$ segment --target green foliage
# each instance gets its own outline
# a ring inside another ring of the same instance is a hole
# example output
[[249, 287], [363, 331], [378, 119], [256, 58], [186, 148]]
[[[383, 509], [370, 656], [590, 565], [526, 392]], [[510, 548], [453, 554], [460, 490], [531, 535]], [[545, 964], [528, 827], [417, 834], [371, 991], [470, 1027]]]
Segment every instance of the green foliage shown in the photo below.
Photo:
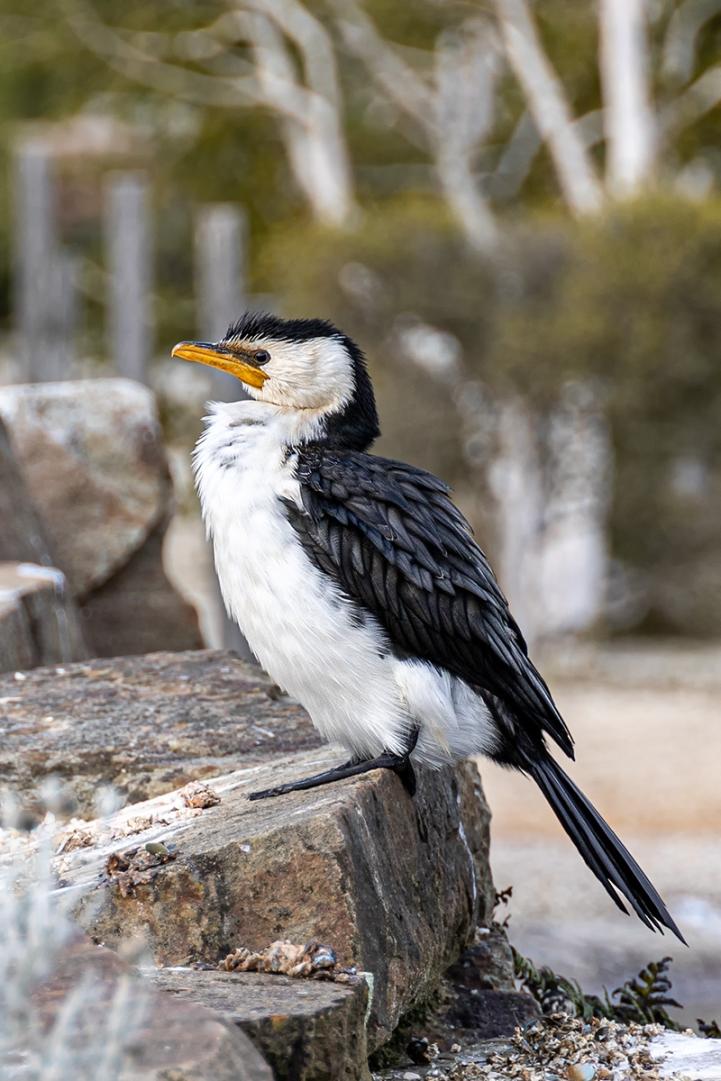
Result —
[[674, 1031], [682, 1031], [682, 1027], [668, 1014], [668, 1008], [682, 1008], [678, 1002], [669, 996], [671, 982], [668, 972], [672, 958], [666, 957], [657, 962], [651, 962], [635, 977], [628, 980], [609, 995], [604, 989], [603, 996], [590, 995], [584, 992], [577, 981], [557, 974], [548, 966], [537, 967], [512, 947], [515, 975], [522, 985], [539, 1003], [544, 1013], [567, 1012], [586, 1021], [594, 1017], [626, 1023], [657, 1024]]
[[668, 970], [673, 958], [667, 956], [656, 962], [651, 962], [641, 970], [637, 976], [627, 981], [623, 985], [612, 992], [612, 997], [618, 1000], [614, 1007], [616, 1018], [625, 1022], [654, 1023], [679, 1031], [681, 1027], [667, 1014], [667, 1008], [682, 1008], [680, 1003], [668, 995], [672, 985]]
[[[591, 379], [602, 394], [611, 426], [616, 470], [611, 522], [613, 553], [630, 566], [640, 568], [655, 585], [643, 628], [688, 633], [719, 633], [721, 566], [716, 556], [721, 540], [721, 521], [716, 509], [721, 499], [721, 377], [716, 342], [721, 319], [721, 205], [658, 201], [623, 207], [601, 221], [555, 233], [541, 230], [521, 241], [516, 263], [522, 265], [520, 287], [502, 299], [494, 358], [538, 399], [564, 379]], [[548, 273], [539, 277], [544, 244], [550, 252]]]
[[586, 994], [577, 981], [557, 974], [548, 966], [535, 967], [534, 963], [522, 955], [512, 946], [515, 978], [520, 982], [522, 989], [528, 992], [539, 1004], [544, 1013], [566, 1012], [579, 1017], [586, 1021], [593, 1017], [612, 1018], [613, 1007], [605, 994], [603, 998]]

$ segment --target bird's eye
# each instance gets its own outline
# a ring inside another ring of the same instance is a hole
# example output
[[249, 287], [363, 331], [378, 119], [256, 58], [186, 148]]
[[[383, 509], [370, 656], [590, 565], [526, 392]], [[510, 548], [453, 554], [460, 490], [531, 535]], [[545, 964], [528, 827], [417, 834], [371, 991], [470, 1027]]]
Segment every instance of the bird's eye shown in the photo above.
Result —
[[264, 365], [271, 359], [270, 354], [267, 350], [261, 349], [256, 352], [254, 357], [256, 364], [260, 365]]

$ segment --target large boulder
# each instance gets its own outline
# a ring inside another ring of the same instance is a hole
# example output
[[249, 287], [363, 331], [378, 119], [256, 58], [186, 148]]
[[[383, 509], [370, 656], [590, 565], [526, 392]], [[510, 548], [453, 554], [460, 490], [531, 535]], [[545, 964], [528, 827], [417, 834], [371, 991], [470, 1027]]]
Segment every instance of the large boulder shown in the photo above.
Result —
[[153, 395], [147, 388], [126, 379], [100, 379], [84, 381], [13, 386], [0, 388], [0, 417], [7, 427], [12, 447], [26, 480], [33, 501], [44, 522], [57, 565], [66, 575], [71, 591], [86, 618], [86, 635], [91, 652], [97, 656], [140, 652], [149, 648], [189, 649], [201, 644], [195, 613], [173, 590], [162, 569], [161, 542], [172, 508], [172, 488]]
[[249, 802], [248, 792], [328, 767], [338, 755], [326, 750], [279, 757], [208, 782], [219, 801], [201, 810], [185, 806], [181, 795], [165, 796], [125, 809], [82, 847], [66, 851], [58, 865], [64, 885], [80, 895], [75, 913], [82, 926], [97, 940], [116, 947], [129, 938], [144, 937], [158, 965], [214, 964], [238, 946], [260, 951], [279, 938], [302, 944], [314, 938], [333, 946], [342, 965], [354, 964], [371, 974], [372, 990], [368, 1037], [371, 1050], [389, 1038], [403, 1014], [427, 997], [467, 943], [479, 920], [488, 918], [492, 890], [488, 862], [488, 814], [475, 765], [469, 763], [436, 772], [420, 771], [418, 791], [411, 800], [394, 774], [379, 770], [351, 781], [267, 801]]
[[0, 562], [30, 562], [51, 566], [56, 562], [45, 526], [31, 498], [13, 452], [5, 426], [0, 418]]
[[32, 499], [11, 447], [6, 429], [0, 418], [0, 672], [56, 662], [82, 659], [87, 655], [77, 610], [62, 573], [56, 567], [56, 557], [45, 526]]
[[[260, 950], [281, 937], [301, 944], [315, 938], [335, 948], [340, 962], [368, 972], [372, 992], [367, 1040], [371, 1049], [389, 1038], [401, 1016], [435, 990], [442, 972], [459, 956], [480, 920], [487, 919], [493, 892], [488, 860], [489, 816], [476, 767], [471, 762], [437, 772], [419, 771], [418, 794], [411, 800], [394, 774], [379, 770], [354, 780], [261, 802], [248, 802], [248, 791], [314, 772], [339, 759], [341, 752], [321, 747], [306, 715], [254, 669], [225, 653], [206, 651], [193, 654], [162, 654], [33, 670], [18, 684], [13, 676], [0, 679], [0, 714], [5, 732], [0, 761], [0, 777], [21, 790], [34, 787], [50, 772], [63, 774], [90, 819], [93, 794], [104, 780], [122, 787], [130, 803], [110, 817], [86, 822], [75, 820], [57, 839], [57, 871], [85, 930], [111, 947], [142, 935], [160, 966], [216, 964], [237, 946]], [[212, 791], [177, 788], [192, 779], [203, 779]]]

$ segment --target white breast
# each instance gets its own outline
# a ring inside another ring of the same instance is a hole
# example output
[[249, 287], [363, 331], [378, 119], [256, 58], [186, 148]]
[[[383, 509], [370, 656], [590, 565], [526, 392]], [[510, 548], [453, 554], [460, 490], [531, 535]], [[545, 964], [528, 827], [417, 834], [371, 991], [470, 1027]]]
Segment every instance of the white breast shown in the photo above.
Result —
[[340, 742], [356, 753], [371, 756], [386, 748], [401, 752], [409, 719], [393, 675], [393, 661], [380, 627], [371, 617], [359, 625], [356, 612], [329, 580], [310, 562], [286, 516], [281, 498], [301, 503], [292, 459], [285, 460], [286, 417], [274, 408], [255, 401], [216, 406], [195, 453], [196, 475], [204, 518], [213, 542], [218, 578], [228, 613], [237, 621], [254, 654], [274, 680], [307, 708], [316, 726], [327, 739]]

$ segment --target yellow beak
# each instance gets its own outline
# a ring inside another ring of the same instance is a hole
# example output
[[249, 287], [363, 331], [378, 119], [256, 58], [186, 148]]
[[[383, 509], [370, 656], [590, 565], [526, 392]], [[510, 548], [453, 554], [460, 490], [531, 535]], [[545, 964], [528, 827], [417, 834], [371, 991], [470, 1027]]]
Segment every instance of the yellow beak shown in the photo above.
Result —
[[182, 341], [174, 346], [171, 356], [208, 365], [232, 375], [251, 387], [261, 388], [268, 377], [267, 373], [253, 363], [252, 356], [244, 357], [220, 344], [192, 341]]

